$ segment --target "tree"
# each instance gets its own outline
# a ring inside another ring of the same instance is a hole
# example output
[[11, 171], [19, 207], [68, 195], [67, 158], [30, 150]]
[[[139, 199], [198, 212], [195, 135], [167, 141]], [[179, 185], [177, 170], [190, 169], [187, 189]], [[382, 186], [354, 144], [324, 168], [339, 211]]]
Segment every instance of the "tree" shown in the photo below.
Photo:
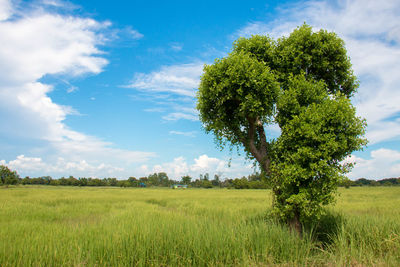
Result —
[[159, 173], [155, 173], [148, 176], [148, 183], [149, 181], [150, 185], [157, 186], [169, 186], [170, 182], [169, 183], [169, 179], [166, 173], [165, 172], [161, 172]]
[[184, 175], [186, 176], [182, 176], [181, 180], [183, 184], [189, 185], [191, 181], [192, 178], [188, 175]]
[[203, 188], [211, 188], [213, 187], [212, 183], [208, 180], [206, 179], [204, 179], [200, 181], [200, 186]]
[[213, 186], [221, 186], [220, 175], [216, 174], [214, 175], [214, 179], [211, 181]]
[[7, 166], [1, 165], [0, 165], [0, 180], [1, 184], [8, 185], [12, 185], [17, 184], [19, 180], [19, 176], [16, 171], [11, 171]]
[[235, 189], [246, 189], [250, 188], [250, 186], [248, 180], [244, 177], [240, 178], [242, 179], [237, 178], [233, 180], [233, 185]]
[[[340, 163], [351, 153], [362, 148], [367, 143], [363, 137], [366, 125], [365, 121], [355, 115], [355, 110], [350, 101], [358, 86], [343, 42], [336, 34], [321, 30], [315, 33], [309, 26], [304, 24], [293, 31], [289, 36], [274, 40], [267, 36], [253, 36], [249, 38], [240, 38], [234, 42], [233, 50], [227, 57], [215, 60], [214, 64], [205, 66], [197, 96], [198, 100], [197, 106], [205, 131], [214, 133], [218, 146], [243, 147], [248, 157], [256, 161], [271, 184], [274, 196], [273, 208], [275, 214], [288, 223], [297, 231], [301, 233], [301, 224], [308, 218], [320, 215], [323, 205], [333, 202], [333, 196], [339, 182], [350, 169], [352, 165]], [[274, 139], [270, 137], [266, 127], [274, 124], [282, 130], [280, 136]]]

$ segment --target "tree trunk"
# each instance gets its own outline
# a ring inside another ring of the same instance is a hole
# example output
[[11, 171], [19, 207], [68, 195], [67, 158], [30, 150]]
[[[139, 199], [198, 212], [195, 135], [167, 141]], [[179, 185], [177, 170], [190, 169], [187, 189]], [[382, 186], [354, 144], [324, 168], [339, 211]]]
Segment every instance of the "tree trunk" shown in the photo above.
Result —
[[289, 219], [288, 223], [291, 230], [292, 231], [294, 231], [301, 236], [302, 232], [302, 226], [300, 220], [300, 212], [297, 210], [296, 210], [294, 215], [293, 218]]
[[270, 144], [267, 141], [265, 131], [262, 122], [257, 118], [247, 117], [248, 122], [249, 124], [249, 128], [247, 133], [248, 139], [242, 141], [245, 147], [247, 147], [252, 155], [257, 160], [260, 165], [261, 169], [270, 175], [270, 167], [271, 161], [269, 153], [270, 153], [269, 148]]

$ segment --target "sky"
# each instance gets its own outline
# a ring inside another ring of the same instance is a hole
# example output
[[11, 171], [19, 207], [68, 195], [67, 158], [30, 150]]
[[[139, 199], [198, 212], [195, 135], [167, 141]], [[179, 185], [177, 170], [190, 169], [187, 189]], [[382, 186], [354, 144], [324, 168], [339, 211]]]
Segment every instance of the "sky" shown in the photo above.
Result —
[[[253, 161], [246, 160], [241, 151], [220, 150], [215, 144], [213, 136], [204, 132], [196, 110], [196, 93], [203, 67], [228, 54], [235, 39], [256, 34], [270, 35], [273, 39], [288, 35], [294, 29], [305, 22], [315, 30], [324, 29], [337, 33], [344, 41], [360, 84], [357, 95], [352, 99], [358, 115], [366, 119], [368, 124], [366, 136], [370, 144], [362, 151], [355, 152], [346, 160], [357, 164], [348, 176], [353, 180], [361, 177], [376, 179], [400, 176], [400, 0], [375, 1], [371, 0], [305, 1], [117, 1], [86, 0], [81, 1], [40, 0], [36, 1], [0, 0], [0, 164], [6, 165], [23, 176], [35, 177], [49, 175], [56, 179], [63, 176], [88, 177], [114, 177], [121, 178], [146, 176], [151, 173], [165, 171], [170, 178], [177, 179], [188, 174], [195, 178], [204, 173], [233, 178], [254, 173]], [[270, 136], [277, 135], [272, 128]]]

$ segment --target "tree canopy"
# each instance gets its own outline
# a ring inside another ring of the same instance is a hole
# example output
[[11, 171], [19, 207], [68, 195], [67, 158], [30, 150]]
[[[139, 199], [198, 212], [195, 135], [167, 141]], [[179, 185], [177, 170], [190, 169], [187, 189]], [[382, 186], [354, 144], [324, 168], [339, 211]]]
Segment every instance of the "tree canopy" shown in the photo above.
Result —
[[[269, 178], [272, 183], [274, 195], [274, 211], [281, 218], [295, 224], [298, 230], [300, 222], [320, 213], [322, 206], [331, 202], [338, 183], [350, 169], [351, 165], [341, 164], [343, 160], [354, 151], [362, 148], [367, 142], [363, 137], [366, 125], [365, 120], [358, 118], [349, 98], [355, 94], [358, 87], [358, 82], [351, 68], [351, 63], [343, 42], [336, 34], [325, 30], [313, 32], [311, 27], [305, 24], [296, 29], [288, 36], [275, 40], [267, 36], [256, 35], [249, 38], [240, 38], [234, 42], [232, 51], [227, 57], [216, 59], [213, 64], [205, 66], [197, 96], [198, 100], [197, 107], [206, 132], [213, 132], [220, 147], [227, 145], [243, 147], [248, 157], [259, 163], [261, 169]], [[270, 125], [278, 125], [281, 133], [278, 138], [271, 138], [267, 130]]]
[[10, 170], [7, 166], [1, 165], [0, 166], [0, 184], [10, 185], [19, 183], [18, 182], [19, 176], [16, 171], [14, 171]]

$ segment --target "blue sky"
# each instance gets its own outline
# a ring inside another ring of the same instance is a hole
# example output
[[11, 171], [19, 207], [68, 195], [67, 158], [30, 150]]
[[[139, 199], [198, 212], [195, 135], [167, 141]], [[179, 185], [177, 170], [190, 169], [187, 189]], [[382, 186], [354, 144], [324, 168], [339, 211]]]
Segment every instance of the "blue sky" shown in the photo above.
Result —
[[[322, 28], [335, 32], [344, 39], [356, 73], [361, 83], [358, 94], [352, 99], [359, 115], [367, 119], [369, 146], [363, 151], [354, 153], [347, 161], [356, 162], [356, 166], [348, 176], [353, 179], [361, 177], [373, 178], [400, 177], [400, 1], [390, 0], [379, 3], [367, 0], [343, 1], [112, 1], [60, 1], [56, 0], [26, 1], [0, 0], [0, 164], [6, 164], [23, 176], [51, 175], [57, 177], [73, 175], [79, 177], [138, 177], [165, 170], [171, 178], [177, 179], [186, 174], [196, 177], [201, 173], [220, 174], [224, 177], [239, 177], [253, 172], [252, 163], [236, 153], [221, 151], [215, 146], [212, 135], [203, 133], [195, 108], [195, 95], [203, 65], [212, 63], [215, 58], [226, 56], [235, 38], [257, 34], [268, 34], [275, 38], [288, 34], [297, 26], [305, 22], [313, 26], [315, 30]], [[272, 136], [278, 134], [273, 129], [269, 129]]]

